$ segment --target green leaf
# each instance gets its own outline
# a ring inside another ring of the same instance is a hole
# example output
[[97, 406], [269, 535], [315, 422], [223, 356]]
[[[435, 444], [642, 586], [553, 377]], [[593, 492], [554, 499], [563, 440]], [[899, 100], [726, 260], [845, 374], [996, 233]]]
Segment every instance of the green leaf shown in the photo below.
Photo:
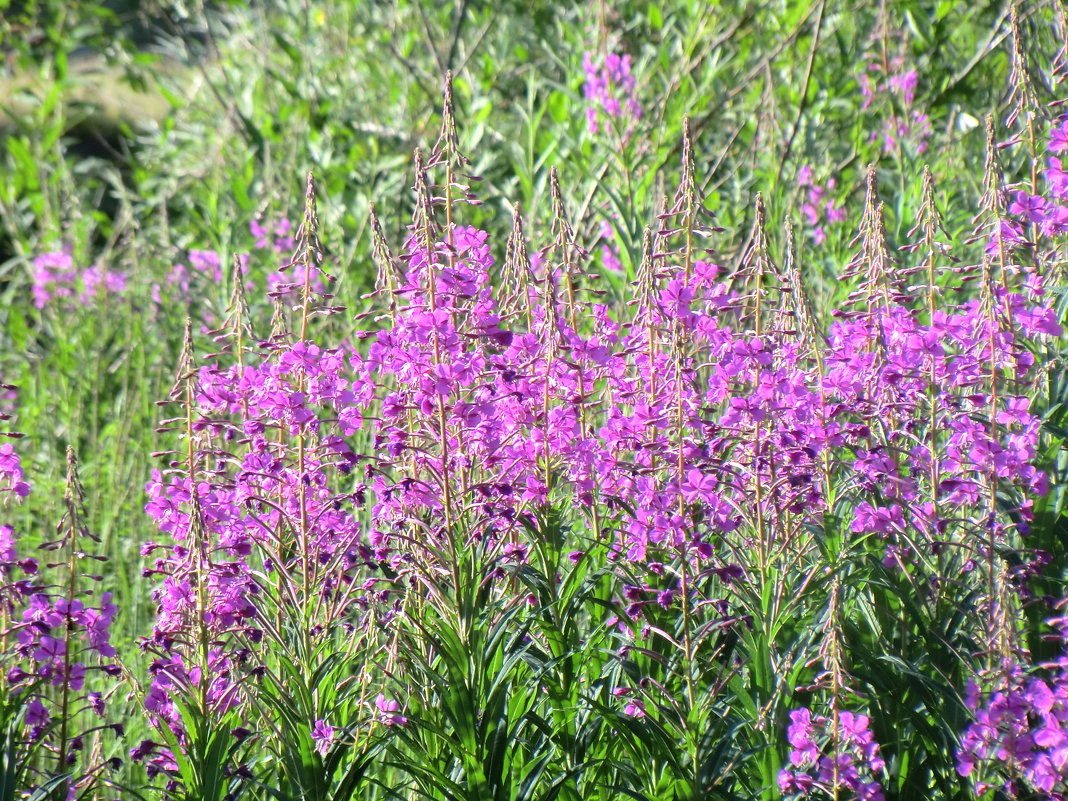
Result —
[[569, 106], [570, 104], [568, 96], [558, 90], [554, 90], [549, 96], [547, 103], [550, 117], [556, 124], [563, 124], [569, 119]]
[[30, 330], [27, 324], [25, 316], [16, 306], [13, 305], [8, 308], [7, 331], [16, 350], [21, 351], [25, 351], [29, 342]]

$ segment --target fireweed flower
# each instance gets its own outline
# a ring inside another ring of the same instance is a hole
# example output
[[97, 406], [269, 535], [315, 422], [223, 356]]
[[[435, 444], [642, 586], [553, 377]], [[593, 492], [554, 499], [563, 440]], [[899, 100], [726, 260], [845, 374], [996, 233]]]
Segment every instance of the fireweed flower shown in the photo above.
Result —
[[[182, 260], [175, 263], [160, 282], [154, 283], [151, 288], [151, 297], [156, 304], [162, 306], [175, 304], [184, 307], [200, 321], [205, 331], [217, 324], [215, 313], [204, 301], [216, 295], [216, 288], [223, 283], [229, 267], [223, 264], [221, 254], [214, 250], [199, 248], [192, 248], [184, 253]], [[251, 257], [249, 253], [239, 253], [237, 259], [238, 270], [245, 279], [245, 289], [252, 289], [252, 284], [248, 279]], [[269, 253], [274, 259], [274, 250]]]
[[292, 222], [286, 218], [280, 218], [273, 221], [268, 220], [264, 225], [259, 218], [249, 222], [250, 233], [255, 237], [255, 248], [262, 250], [270, 250], [276, 253], [292, 253], [296, 245], [293, 235], [294, 231]]
[[790, 723], [787, 729], [787, 739], [792, 748], [789, 764], [778, 773], [779, 790], [791, 797], [807, 797], [817, 792], [836, 798], [843, 789], [851, 791], [858, 800], [879, 801], [884, 798], [878, 778], [886, 767], [870, 729], [868, 716], [847, 711], [838, 712], [838, 730], [834, 731], [833, 717], [813, 714], [807, 709], [795, 709], [790, 712]]
[[[157, 580], [157, 622], [146, 647], [156, 655], [146, 706], [159, 724], [181, 737], [176, 695], [210, 687], [211, 703], [249, 716], [243, 726], [256, 729], [256, 708], [243, 696], [278, 614], [277, 594], [331, 604], [331, 623], [389, 625], [430, 582], [450, 582], [449, 550], [474, 548], [487, 565], [485, 591], [522, 600], [508, 579], [538, 555], [545, 512], [560, 504], [575, 510], [574, 536], [588, 538], [587, 554], [607, 550], [621, 595], [610, 625], [636, 640], [651, 636], [657, 617], [700, 606], [725, 626], [742, 617], [722, 595], [703, 598], [687, 578], [699, 575], [724, 591], [749, 577], [756, 521], [790, 520], [797, 531], [823, 528], [829, 481], [848, 486], [855, 499], [842, 536], [905, 570], [937, 553], [949, 538], [970, 545], [992, 481], [1006, 498], [1043, 493], [1047, 479], [1033, 466], [1039, 440], [1038, 420], [1020, 401], [1033, 372], [1032, 341], [1057, 331], [1035, 283], [997, 287], [988, 298], [929, 313], [896, 284], [861, 297], [834, 317], [825, 339], [800, 329], [801, 304], [784, 289], [787, 279], [767, 264], [759, 285], [704, 262], [649, 255], [633, 306], [610, 310], [584, 300], [580, 256], [558, 243], [517, 273], [522, 310], [499, 303], [491, 233], [455, 223], [446, 230], [426, 220], [412, 227], [382, 284], [390, 294], [389, 310], [357, 349], [282, 332], [207, 365], [184, 364], [185, 420], [193, 447], [189, 466], [151, 476], [146, 509], [164, 535], [146, 556]], [[836, 781], [864, 798], [878, 798], [882, 760], [865, 715], [842, 712], [836, 732], [823, 709], [791, 716], [791, 765], [782, 778], [784, 792], [824, 790]], [[385, 726], [415, 725], [384, 692], [375, 701], [374, 717]], [[998, 515], [995, 544], [1011, 549], [1017, 532]], [[202, 633], [213, 643], [208, 665], [188, 644]], [[1012, 393], [990, 389], [991, 364], [1015, 386]], [[634, 717], [647, 712], [644, 702], [627, 697], [621, 708]], [[960, 579], [980, 593], [985, 579], [975, 570]], [[1033, 511], [1021, 501], [1013, 522], [1026, 525]], [[320, 747], [331, 726], [317, 720]], [[365, 446], [347, 445], [356, 430]]]
[[[18, 636], [18, 629], [13, 633], [8, 630], [8, 622], [20, 607], [25, 606], [27, 597], [33, 593], [33, 586], [20, 580], [36, 573], [36, 561], [20, 559], [18, 549], [18, 534], [13, 526], [0, 523], [0, 638], [0, 642], [6, 642], [9, 637]], [[19, 453], [11, 442], [3, 441], [8, 438], [17, 439], [23, 435], [10, 431], [0, 435], [0, 512], [11, 504], [17, 504], [30, 494], [31, 488], [25, 478]], [[0, 411], [0, 423], [6, 424], [14, 415], [14, 407]], [[0, 388], [10, 393], [12, 398], [16, 397], [14, 387], [0, 383]], [[4, 649], [0, 649], [0, 672], [8, 670], [2, 657]], [[0, 679], [0, 687], [4, 686]]]
[[611, 225], [607, 220], [602, 222], [600, 230], [600, 236], [602, 240], [601, 250], [602, 266], [605, 271], [614, 274], [623, 274], [623, 266], [620, 257], [619, 244]]
[[[269, 340], [256, 340], [242, 321], [218, 337], [247, 336], [232, 363], [194, 365], [191, 325], [187, 332], [179, 388], [191, 455], [181, 470], [157, 471], [148, 484], [146, 510], [166, 536], [160, 544], [146, 549], [150, 574], [158, 576], [155, 627], [143, 646], [155, 657], [143, 702], [153, 725], [184, 747], [189, 739], [184, 712], [190, 708], [248, 733], [266, 726], [245, 689], [259, 679], [272, 660], [268, 649], [289, 648], [289, 622], [311, 639], [334, 635], [339, 620], [349, 627], [370, 614], [388, 615], [388, 594], [367, 580], [367, 566], [373, 554], [362, 533], [356, 514], [368, 491], [353, 471], [358, 459], [345, 440], [363, 425], [362, 411], [368, 407], [375, 386], [362, 378], [362, 360], [350, 347], [324, 348], [308, 337], [292, 338], [282, 332], [283, 318]], [[312, 293], [328, 279], [314, 259], [301, 258], [301, 251], [284, 263], [286, 285], [272, 284], [268, 291], [279, 298], [306, 291], [301, 272], [307, 272]], [[156, 745], [138, 755], [173, 777], [172, 759]], [[317, 750], [326, 754], [336, 730], [322, 719], [313, 727]], [[244, 273], [234, 276], [235, 298], [229, 314], [247, 313], [240, 296], [247, 286]], [[207, 470], [207, 450], [218, 454], [223, 446], [233, 448], [222, 468]], [[329, 628], [311, 616], [315, 605], [333, 617]], [[303, 244], [308, 236], [304, 224], [294, 238]], [[344, 493], [336, 489], [339, 478], [348, 477]], [[267, 256], [275, 263], [276, 238]], [[321, 298], [307, 301], [321, 310]]]
[[1062, 115], [1053, 121], [1050, 128], [1047, 146], [1048, 153], [1058, 153], [1068, 151], [1068, 116]]
[[152, 298], [159, 305], [169, 302], [191, 304], [207, 293], [203, 291], [206, 286], [218, 286], [223, 280], [223, 268], [219, 254], [213, 250], [201, 249], [191, 249], [186, 252], [184, 260], [173, 265], [161, 283], [154, 284], [152, 288]]
[[100, 267], [93, 265], [86, 269], [82, 275], [83, 291], [80, 298], [81, 302], [87, 302], [103, 293], [115, 296], [122, 296], [127, 291], [127, 279], [125, 275], [116, 271], [105, 271]]
[[37, 308], [44, 308], [53, 298], [73, 298], [76, 292], [77, 272], [73, 265], [73, 260], [69, 251], [41, 253], [33, 260], [33, 289], [34, 303]]
[[336, 729], [328, 724], [322, 719], [317, 719], [313, 727], [311, 735], [317, 752], [322, 756], [326, 756], [334, 742]]
[[96, 265], [81, 269], [75, 265], [70, 249], [41, 253], [34, 258], [32, 264], [33, 281], [32, 290], [35, 306], [41, 310], [54, 301], [66, 308], [72, 307], [75, 301], [84, 305], [106, 296], [122, 297], [127, 290], [127, 277], [122, 272], [106, 270]]
[[[1008, 791], [1018, 791], [1021, 784], [1043, 797], [1058, 797], [1068, 791], [1068, 648], [1053, 661], [1034, 666], [1011, 662], [985, 679], [986, 691], [981, 691], [978, 682], [969, 682], [965, 701], [975, 720], [964, 733], [957, 755], [957, 770], [960, 775], [972, 779], [979, 791], [991, 787], [1001, 787]], [[1064, 617], [1048, 621], [1058, 630], [1062, 644], [1068, 643]], [[1064, 600], [1058, 606], [1063, 609]]]
[[16, 499], [21, 499], [27, 496], [30, 490], [29, 484], [25, 481], [19, 457], [11, 443], [5, 441], [0, 447], [0, 491], [2, 500], [7, 501], [12, 494]]
[[[84, 499], [73, 453], [68, 450], [68, 473], [65, 499], [67, 510], [58, 528], [58, 538], [41, 546], [49, 553], [45, 575], [37, 578], [37, 561], [18, 558], [16, 534], [11, 526], [0, 525], [0, 691], [8, 701], [25, 705], [18, 742], [7, 755], [16, 769], [26, 759], [33, 767], [30, 790], [48, 783], [54, 776], [65, 775], [69, 794], [90, 793], [105, 766], [90, 763], [85, 739], [96, 739], [102, 730], [118, 730], [97, 721], [106, 713], [104, 695], [99, 691], [121, 672], [111, 660], [116, 653], [110, 642], [110, 625], [117, 611], [107, 591], [100, 595], [81, 589], [86, 577], [79, 571], [84, 549], [99, 541], [84, 527]], [[0, 508], [12, 497], [19, 501], [29, 490], [21, 471], [18, 454], [6, 443], [3, 452], [4, 485], [0, 486]], [[39, 748], [52, 756], [44, 762], [33, 756]]]
[[642, 718], [646, 717], [646, 709], [644, 700], [634, 698], [628, 699], [623, 709], [623, 713], [631, 717]]
[[919, 83], [919, 75], [915, 69], [906, 69], [904, 58], [898, 57], [891, 60], [888, 73], [880, 61], [873, 61], [859, 78], [861, 91], [864, 101], [862, 108], [870, 111], [881, 108], [889, 109], [883, 115], [881, 131], [872, 131], [871, 141], [881, 141], [884, 153], [893, 153], [899, 145], [907, 147], [919, 155], [926, 151], [932, 130], [928, 116], [919, 109], [914, 107], [916, 91]]
[[375, 704], [379, 714], [379, 721], [386, 726], [405, 726], [409, 723], [407, 717], [399, 714], [400, 708], [399, 702], [393, 699], [389, 699], [380, 692], [376, 698]]
[[832, 176], [822, 185], [815, 181], [812, 168], [806, 165], [801, 168], [798, 178], [798, 185], [805, 190], [805, 200], [802, 206], [802, 212], [811, 230], [811, 236], [814, 244], [821, 244], [828, 237], [824, 226], [833, 226], [845, 220], [846, 214], [845, 209], [837, 204], [831, 193], [836, 189], [836, 181]]
[[617, 119], [627, 124], [626, 131], [630, 132], [634, 122], [642, 118], [642, 110], [637, 100], [635, 79], [631, 71], [631, 59], [629, 55], [609, 52], [602, 59], [587, 51], [582, 59], [585, 76], [584, 95], [588, 103], [586, 113], [589, 130], [592, 135], [597, 135], [601, 129], [612, 124], [611, 119]]

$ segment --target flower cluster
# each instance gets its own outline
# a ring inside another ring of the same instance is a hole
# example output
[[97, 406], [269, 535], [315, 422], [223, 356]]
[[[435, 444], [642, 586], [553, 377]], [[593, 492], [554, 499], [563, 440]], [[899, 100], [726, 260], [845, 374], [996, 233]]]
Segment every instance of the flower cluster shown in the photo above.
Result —
[[868, 715], [839, 710], [832, 716], [813, 716], [809, 710], [803, 708], [791, 711], [787, 735], [791, 747], [790, 766], [780, 771], [778, 781], [781, 791], [791, 797], [807, 797], [819, 792], [838, 799], [843, 788], [850, 791], [858, 801], [881, 801], [884, 797], [878, 777], [886, 768], [879, 751], [879, 746], [870, 730]]
[[[40, 546], [46, 551], [60, 554], [61, 564], [49, 564], [45, 575], [39, 575], [37, 559], [19, 559], [14, 528], [0, 524], [0, 692], [14, 703], [2, 706], [0, 713], [22, 713], [17, 728], [0, 714], [0, 723], [18, 732], [19, 741], [11, 743], [13, 767], [23, 763], [32, 787], [45, 787], [60, 775], [71, 797], [95, 784], [102, 768], [87, 751], [90, 741], [105, 730], [123, 734], [123, 725], [104, 723], [107, 691], [121, 671], [109, 635], [116, 611], [109, 592], [102, 593], [94, 604], [92, 592], [79, 591], [81, 548], [96, 538], [84, 529], [83, 497], [72, 453], [68, 455], [67, 513], [60, 525], [60, 538]], [[2, 448], [0, 499], [23, 498], [29, 492], [17, 455], [7, 443]], [[50, 755], [46, 761], [32, 758], [37, 749]]]
[[[285, 217], [266, 221], [255, 219], [249, 223], [249, 230], [254, 240], [251, 252], [238, 254], [237, 267], [246, 279], [246, 289], [253, 289], [253, 283], [246, 278], [252, 273], [252, 265], [268, 265], [272, 268], [266, 274], [266, 285], [270, 296], [292, 301], [297, 297], [304, 282], [303, 265], [284, 260], [278, 264], [278, 254], [289, 254], [294, 250], [293, 223]], [[176, 300], [188, 305], [200, 305], [203, 299], [216, 297], [218, 287], [228, 284], [229, 268], [223, 265], [220, 253], [214, 250], [193, 248], [187, 251], [183, 260], [174, 264], [162, 281], [153, 285], [152, 296], [157, 305]], [[217, 323], [215, 313], [210, 309], [199, 309], [203, 322], [210, 327]], [[316, 276], [313, 280], [313, 290], [319, 294], [325, 292], [324, 284]]]
[[986, 246], [988, 255], [992, 258], [1010, 257], [1017, 252], [1023, 252], [1039, 244], [1033, 240], [1038, 236], [1051, 239], [1068, 231], [1068, 172], [1063, 167], [1061, 154], [1068, 151], [1068, 115], [1061, 115], [1051, 122], [1046, 145], [1046, 169], [1042, 172], [1044, 186], [1037, 187], [1037, 193], [1029, 192], [1027, 188], [1018, 189], [1006, 198], [1009, 217], [1001, 220], [998, 228], [990, 232]]
[[[624, 584], [621, 621], [647, 633], [652, 615], [700, 604], [730, 618], [717, 599], [696, 597], [684, 581], [687, 573], [737, 581], [754, 567], [725, 544], [737, 531], [757, 554], [778, 544], [758, 539], [788, 515], [797, 526], [821, 526], [827, 485], [848, 486], [856, 501], [849, 529], [893, 570], [908, 571], [932, 558], [946, 559], [945, 570], [971, 569], [977, 590], [984, 585], [974, 566], [984, 546], [991, 488], [1018, 501], [1012, 524], [998, 516], [995, 532], [999, 545], [1010, 548], [1031, 517], [1029, 497], [1046, 492], [1046, 477], [1033, 466], [1040, 429], [1025, 397], [991, 385], [991, 374], [1025, 386], [1033, 364], [1028, 339], [1060, 331], [1047, 311], [1004, 289], [930, 316], [926, 307], [912, 308], [894, 277], [883, 276], [838, 315], [826, 338], [816, 338], [797, 277], [766, 263], [728, 280], [712, 262], [673, 263], [650, 256], [643, 265], [632, 316], [621, 325], [604, 305], [577, 300], [581, 271], [565, 238], [543, 249], [540, 275], [519, 259], [503, 265], [510, 292], [494, 292], [488, 232], [457, 226], [426, 241], [417, 225], [405, 247], [406, 272], [382, 280], [396, 300], [387, 328], [375, 335], [359, 374], [379, 405], [362, 420], [378, 451], [368, 543], [402, 570], [420, 574], [455, 546], [456, 530], [501, 566], [532, 558], [539, 512], [565, 497], [586, 520], [586, 537], [603, 542], [602, 524], [612, 521], [611, 551], [622, 577], [645, 572], [644, 582]], [[626, 698], [626, 715], [645, 716], [646, 701]]]
[[[88, 606], [80, 599], [71, 600], [39, 590], [30, 595], [20, 621], [11, 628], [17, 640], [14, 653], [23, 658], [25, 667], [11, 668], [7, 678], [14, 693], [28, 692], [31, 696], [25, 721], [30, 730], [30, 740], [40, 739], [55, 713], [65, 712], [57, 701], [34, 689], [40, 684], [66, 688], [75, 693], [83, 692], [89, 671], [97, 670], [115, 678], [120, 672], [119, 666], [110, 662], [117, 655], [110, 641], [110, 628], [117, 609], [111, 601], [111, 593], [103, 593], [97, 606]], [[98, 691], [85, 696], [89, 706], [102, 718], [104, 713], [104, 698]], [[68, 753], [65, 758], [69, 763], [74, 755]]]
[[192, 249], [187, 252], [186, 262], [175, 263], [165, 278], [164, 283], [153, 287], [153, 299], [158, 303], [162, 302], [164, 289], [170, 295], [177, 294], [180, 298], [191, 299], [194, 295], [193, 290], [201, 288], [197, 285], [203, 283], [208, 286], [218, 286], [223, 284], [223, 269], [218, 252], [212, 250]]
[[811, 230], [810, 234], [814, 243], [818, 245], [826, 240], [828, 234], [823, 226], [833, 226], [845, 220], [846, 214], [844, 207], [838, 205], [832, 194], [837, 186], [836, 178], [831, 177], [822, 185], [816, 181], [811, 166], [805, 165], [799, 172], [798, 185], [805, 190], [805, 200], [802, 205], [802, 212]]
[[629, 131], [634, 122], [642, 118], [642, 109], [637, 99], [635, 79], [631, 71], [631, 59], [629, 55], [610, 52], [601, 59], [586, 51], [583, 60], [583, 67], [585, 74], [584, 95], [588, 103], [586, 111], [587, 123], [591, 134], [597, 135], [601, 129], [613, 125], [613, 119], [626, 124], [625, 131]]
[[[243, 453], [235, 456], [233, 473], [204, 472], [195, 464], [169, 476], [157, 471], [149, 483], [147, 511], [170, 541], [168, 545], [145, 544], [141, 552], [154, 558], [149, 573], [165, 577], [155, 596], [159, 611], [149, 647], [158, 654], [145, 706], [158, 723], [181, 735], [180, 715], [174, 703], [174, 693], [197, 692], [202, 682], [208, 682], [204, 697], [216, 715], [241, 702], [238, 686], [241, 675], [254, 667], [249, 647], [261, 642], [267, 617], [262, 581], [301, 579], [288, 589], [301, 597], [331, 598], [346, 609], [368, 603], [373, 586], [354, 585], [355, 571], [367, 558], [356, 516], [365, 489], [358, 483], [342, 494], [330, 489], [339, 475], [350, 474], [357, 458], [342, 439], [360, 427], [359, 406], [368, 403], [361, 386], [342, 377], [350, 357], [343, 348], [325, 351], [309, 341], [272, 349], [261, 363], [201, 367], [189, 384], [196, 421], [194, 425], [206, 451], [210, 443], [241, 442]], [[194, 634], [233, 645], [212, 650], [206, 665], [185, 647]], [[301, 541], [301, 549], [284, 558], [292, 538]], [[290, 448], [291, 437], [306, 442], [299, 455]]]
[[[1003, 599], [990, 596], [990, 562], [1016, 555], [1048, 480], [1035, 466], [1040, 424], [1024, 392], [1033, 378], [1033, 341], [1061, 331], [1035, 279], [1017, 286], [1009, 269], [994, 280], [990, 263], [937, 275], [932, 261], [897, 269], [887, 247], [874, 170], [870, 171], [858, 253], [846, 272], [858, 286], [825, 332], [813, 316], [792, 250], [780, 268], [770, 256], [764, 206], [758, 198], [752, 247], [733, 273], [693, 246], [699, 218], [696, 182], [685, 174], [674, 203], [646, 233], [632, 304], [611, 308], [597, 300], [553, 170], [551, 239], [530, 259], [518, 209], [507, 240], [435, 213], [460, 187], [446, 143], [428, 162], [446, 168], [446, 184], [432, 187], [420, 155], [416, 162], [416, 213], [397, 259], [372, 223], [379, 272], [374, 295], [387, 300], [374, 326], [332, 346], [316, 336], [315, 320], [334, 310], [318, 289], [329, 284], [316, 235], [313, 191], [288, 264], [305, 279], [290, 286], [302, 302], [278, 309], [270, 338], [256, 338], [238, 274], [219, 353], [198, 365], [190, 329], [175, 387], [182, 450], [149, 481], [147, 510], [166, 540], [143, 548], [158, 584], [156, 624], [146, 646], [156, 657], [146, 708], [179, 749], [153, 752], [166, 766], [182, 758], [188, 735], [181, 711], [194, 702], [203, 716], [236, 713], [249, 731], [268, 727], [252, 697], [274, 649], [304, 655], [333, 631], [382, 630], [475, 587], [480, 607], [537, 608], [543, 601], [514, 580], [525, 569], [563, 575], [597, 552], [616, 594], [607, 624], [650, 646], [668, 617], [723, 630], [746, 623], [737, 584], [749, 584], [780, 553], [820, 559], [812, 532], [826, 532], [828, 516], [851, 508], [841, 526], [842, 546], [879, 559], [894, 575], [955, 575], [993, 620]], [[788, 737], [796, 752], [782, 782], [789, 792], [848, 787], [861, 798], [879, 799], [882, 764], [865, 716], [842, 711], [826, 719], [798, 711]], [[394, 732], [420, 719], [408, 697], [376, 686], [363, 674], [358, 713], [314, 708], [301, 723], [321, 756], [354, 729], [353, 713]], [[640, 698], [626, 686], [615, 692], [623, 713], [642, 726], [678, 702], [671, 684], [639, 676]], [[980, 289], [955, 306], [933, 302], [948, 281], [976, 280]], [[681, 636], [676, 644], [691, 665], [713, 653], [712, 643]], [[1035, 564], [1024, 559], [1012, 587], [1023, 598]], [[552, 526], [554, 515], [567, 517], [567, 549]], [[926, 266], [923, 284], [906, 281]]]
[[606, 273], [619, 275], [623, 274], [624, 270], [620, 255], [618, 239], [610, 223], [606, 219], [602, 224], [600, 229], [601, 249], [601, 266]]
[[280, 218], [276, 220], [268, 220], [265, 225], [260, 219], [253, 219], [249, 225], [251, 234], [256, 238], [254, 247], [259, 250], [270, 250], [277, 254], [284, 253], [292, 253], [296, 246], [296, 242], [293, 236], [294, 231], [292, 222], [287, 218]]
[[[294, 293], [307, 300], [297, 333], [288, 334], [286, 319], [277, 320], [271, 338], [255, 339], [245, 296], [248, 281], [243, 269], [232, 276], [234, 293], [223, 331], [212, 332], [224, 346], [213, 363], [197, 366], [190, 325], [173, 397], [182, 411], [171, 423], [184, 441], [182, 454], [165, 471], [155, 470], [147, 486], [147, 511], [166, 540], [142, 545], [142, 554], [151, 560], [144, 573], [158, 578], [156, 625], [143, 647], [154, 656], [144, 707], [166, 744], [147, 741], [130, 753], [174, 784], [190, 741], [189, 715], [236, 721], [243, 740], [250, 731], [270, 728], [247, 688], [262, 678], [276, 655], [306, 643], [335, 637], [340, 625], [351, 631], [365, 629], [376, 613], [388, 616], [389, 592], [378, 588], [382, 575], [358, 519], [368, 491], [354, 470], [360, 458], [346, 442], [360, 427], [374, 390], [362, 378], [362, 359], [349, 347], [322, 348], [304, 333], [310, 311], [324, 313], [317, 289], [331, 281], [316, 259], [313, 226], [307, 219], [295, 236], [294, 254], [286, 267], [307, 280], [268, 289], [271, 296]], [[326, 755], [337, 731], [323, 716], [305, 722], [318, 753]], [[272, 255], [289, 234], [255, 229]], [[400, 725], [399, 704], [388, 710], [379, 703], [384, 725]], [[248, 774], [242, 764], [235, 775]]]
[[[287, 218], [280, 218], [265, 225], [254, 219], [250, 224], [251, 233], [256, 237], [255, 247], [265, 259], [272, 254], [288, 254], [294, 251], [296, 244], [293, 234], [293, 223]], [[305, 268], [302, 262], [286, 261], [279, 268], [267, 274], [267, 287], [269, 296], [293, 302], [300, 297], [305, 281]], [[320, 275], [311, 276], [309, 290], [319, 297], [327, 291]]]
[[[7, 524], [0, 524], [0, 615], [13, 612], [13, 599], [8, 597], [19, 587], [7, 587], [4, 583], [13, 573], [24, 573], [30, 575], [36, 572], [36, 562], [32, 560], [20, 560], [16, 549], [17, 535], [13, 527]], [[0, 509], [13, 500], [16, 504], [29, 495], [31, 488], [25, 477], [20, 456], [11, 442], [5, 440], [0, 446]], [[0, 409], [0, 423], [6, 424], [14, 415], [14, 410]], [[20, 439], [22, 434], [12, 431], [4, 431], [0, 436], [6, 439]], [[14, 397], [16, 387], [0, 383], [0, 389]]]
[[35, 306], [41, 310], [53, 302], [63, 301], [63, 307], [67, 308], [77, 304], [86, 305], [106, 296], [123, 297], [128, 287], [126, 274], [93, 265], [83, 269], [75, 265], [71, 251], [67, 250], [40, 253], [32, 261], [32, 290]]
[[[1068, 792], [1068, 647], [1054, 661], [1031, 668], [1013, 661], [1006, 662], [995, 676], [987, 677], [992, 689], [982, 693], [977, 682], [969, 681], [965, 702], [976, 718], [964, 733], [957, 755], [957, 770], [961, 776], [973, 778], [978, 793], [985, 793], [992, 787], [1000, 787], [1010, 794], [1020, 793], [1024, 788], [1048, 798], [1063, 798]], [[1068, 619], [1057, 618], [1050, 621], [1058, 630], [1063, 644], [1068, 645]]]
[[883, 151], [888, 154], [896, 151], [898, 147], [907, 147], [918, 156], [926, 151], [932, 131], [929, 117], [915, 106], [915, 96], [919, 81], [918, 71], [907, 68], [903, 57], [892, 58], [887, 68], [882, 62], [874, 61], [860, 77], [860, 87], [864, 100], [862, 108], [868, 111], [872, 106], [886, 108], [881, 131], [870, 134], [872, 141], [881, 140]]
[[9, 442], [5, 442], [0, 448], [0, 493], [5, 501], [13, 495], [17, 500], [26, 497], [30, 491], [30, 486], [25, 480], [20, 458], [13, 445]]

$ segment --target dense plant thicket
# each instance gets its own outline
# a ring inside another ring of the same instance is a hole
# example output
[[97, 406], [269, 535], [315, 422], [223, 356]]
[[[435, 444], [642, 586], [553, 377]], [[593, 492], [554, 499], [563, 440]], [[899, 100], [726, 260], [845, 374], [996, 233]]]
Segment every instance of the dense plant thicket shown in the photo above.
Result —
[[[883, 7], [856, 81], [859, 111], [883, 110], [855, 145], [871, 164], [838, 175], [792, 159], [825, 26], [845, 25], [839, 10], [818, 2], [796, 25], [811, 25], [804, 85], [762, 175], [770, 185], [735, 210], [711, 183], [694, 116], [680, 116], [677, 145], [652, 144], [649, 125], [663, 110], [643, 102], [643, 68], [610, 31], [608, 8], [597, 17], [600, 49], [579, 52], [577, 150], [615, 151], [584, 194], [571, 192], [549, 146], [515, 172], [467, 153], [469, 134], [458, 125], [454, 75], [446, 69], [438, 127], [401, 167], [411, 180], [409, 225], [392, 227], [373, 201], [351, 255], [320, 214], [330, 193], [308, 172], [299, 211], [247, 215], [240, 230], [214, 225], [211, 244], [151, 226], [123, 243], [40, 239], [21, 257], [23, 279], [8, 278], [4, 337], [16, 358], [57, 368], [3, 388], [4, 445], [0, 446], [0, 546], [0, 799], [504, 799], [1061, 798], [1068, 796], [1068, 642], [1065, 632], [1063, 285], [1068, 214], [1068, 115], [1061, 115], [1066, 51], [1047, 58], [1045, 30], [1068, 42], [1062, 6], [1012, 4], [991, 30], [1005, 56], [1006, 103], [961, 141], [939, 135], [920, 94], [920, 76]], [[151, 459], [143, 496], [114, 482], [115, 509], [96, 513], [70, 446], [57, 527], [46, 532], [33, 463], [49, 491], [43, 394], [74, 392], [77, 419], [62, 424], [107, 451], [82, 455], [100, 467], [96, 487]], [[4, 205], [11, 242], [23, 249], [25, 220]], [[177, 346], [172, 363], [149, 357], [153, 335]], [[22, 186], [43, 229], [48, 195]], [[954, 185], [956, 158], [971, 171], [972, 195]], [[188, 201], [172, 196], [158, 208], [165, 218]], [[792, 200], [781, 189], [788, 162], [795, 178]], [[500, 200], [517, 187], [528, 204]], [[261, 131], [255, 158], [270, 161]]]

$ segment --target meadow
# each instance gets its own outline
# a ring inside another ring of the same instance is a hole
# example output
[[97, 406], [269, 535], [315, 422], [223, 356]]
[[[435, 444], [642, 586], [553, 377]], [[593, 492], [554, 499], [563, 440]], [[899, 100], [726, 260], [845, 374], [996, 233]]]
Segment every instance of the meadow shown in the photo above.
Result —
[[0, 1], [0, 743], [0, 799], [223, 801], [584, 801], [1068, 799], [1068, 237], [1068, 5], [1059, 0], [991, 2], [819, 0], [567, 4], [454, 0], [85, 3]]

